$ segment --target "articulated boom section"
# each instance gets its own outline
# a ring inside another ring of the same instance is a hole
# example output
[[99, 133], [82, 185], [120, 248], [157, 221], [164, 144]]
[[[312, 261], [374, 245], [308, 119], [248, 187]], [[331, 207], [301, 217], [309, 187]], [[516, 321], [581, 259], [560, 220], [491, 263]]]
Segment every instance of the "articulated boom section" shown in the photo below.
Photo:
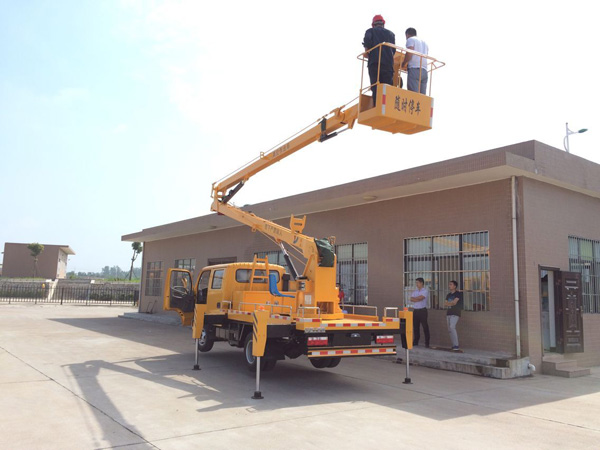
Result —
[[319, 315], [330, 319], [343, 317], [341, 310], [338, 305], [339, 301], [338, 292], [336, 285], [336, 256], [331, 254], [323, 256], [323, 250], [319, 251], [319, 247], [313, 238], [301, 233], [304, 227], [305, 219], [300, 219], [292, 216], [289, 229], [271, 221], [261, 218], [252, 213], [244, 211], [232, 205], [222, 203], [216, 198], [213, 203], [212, 209], [250, 227], [254, 231], [258, 231], [272, 238], [280, 245], [284, 243], [293, 247], [299, 251], [306, 261], [303, 273], [294, 280], [290, 281], [290, 292], [296, 292], [299, 299], [299, 305], [303, 315], [310, 316]]
[[326, 140], [334, 136], [336, 131], [344, 127], [352, 128], [358, 116], [358, 103], [345, 109], [337, 108], [317, 121], [315, 125], [279, 146], [265, 153], [261, 153], [259, 157], [236, 172], [220, 181], [213, 184], [213, 198], [223, 200], [225, 204], [239, 188], [254, 175], [314, 142]]

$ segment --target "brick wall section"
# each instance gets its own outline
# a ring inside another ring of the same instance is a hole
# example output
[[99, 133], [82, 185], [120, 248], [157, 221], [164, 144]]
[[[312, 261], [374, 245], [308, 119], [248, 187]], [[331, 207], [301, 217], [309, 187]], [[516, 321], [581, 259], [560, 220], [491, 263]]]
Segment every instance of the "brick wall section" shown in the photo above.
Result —
[[[401, 306], [403, 287], [403, 239], [411, 237], [459, 233], [474, 231], [489, 231], [491, 249], [490, 262], [494, 275], [491, 281], [491, 312], [465, 312], [458, 327], [462, 346], [514, 353], [515, 344], [512, 293], [512, 282], [507, 284], [502, 280], [512, 276], [510, 233], [510, 185], [504, 181], [427, 194], [339, 210], [333, 214], [328, 212], [309, 216], [309, 223], [317, 229], [334, 229], [338, 244], [368, 241], [369, 305], [377, 306], [382, 313], [385, 306]], [[431, 344], [449, 346], [450, 342], [446, 327], [445, 311], [430, 310]]]
[[[403, 287], [403, 240], [409, 237], [481, 231], [489, 231], [491, 252], [490, 260], [493, 276], [491, 280], [491, 312], [465, 312], [458, 327], [462, 346], [515, 353], [514, 311], [512, 289], [512, 276], [510, 212], [510, 182], [505, 180], [497, 182], [330, 211], [308, 215], [304, 234], [320, 237], [335, 235], [338, 244], [368, 242], [369, 305], [377, 306], [381, 315], [385, 306], [401, 306]], [[228, 229], [177, 238], [145, 243], [144, 262], [162, 261], [165, 275], [166, 269], [173, 266], [176, 259], [197, 258], [197, 273], [209, 258], [236, 257], [238, 261], [251, 260], [255, 252], [279, 249], [260, 233], [252, 233], [248, 227], [236, 227]], [[433, 345], [450, 345], [445, 320], [445, 311], [430, 312], [430, 325]], [[161, 300], [145, 296], [143, 278], [142, 283], [142, 303], [139, 309], [143, 311], [149, 300]], [[288, 225], [283, 219], [280, 223]]]
[[[524, 243], [519, 243], [525, 254], [524, 272], [521, 278], [527, 282], [522, 290], [525, 294], [522, 302], [526, 307], [526, 315], [523, 319], [527, 328], [523, 336], [529, 336], [524, 342], [526, 354], [530, 355], [534, 364], [540, 364], [542, 356], [541, 306], [539, 268], [544, 267], [556, 268], [565, 271], [569, 271], [568, 246], [568, 236], [571, 235], [600, 241], [600, 199], [588, 196], [530, 179], [518, 179], [523, 189], [522, 202], [525, 209], [524, 224]], [[584, 354], [569, 354], [584, 365], [600, 365], [600, 314], [584, 314]]]

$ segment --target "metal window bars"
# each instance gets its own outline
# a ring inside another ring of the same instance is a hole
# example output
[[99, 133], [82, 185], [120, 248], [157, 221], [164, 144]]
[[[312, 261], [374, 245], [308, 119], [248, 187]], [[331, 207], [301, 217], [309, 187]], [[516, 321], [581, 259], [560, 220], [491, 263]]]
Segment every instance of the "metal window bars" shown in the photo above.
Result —
[[489, 311], [490, 291], [489, 260], [489, 233], [485, 231], [476, 232], [409, 238], [405, 239], [404, 274], [404, 286], [405, 306], [410, 306], [410, 297], [415, 288], [417, 278], [422, 277], [429, 292], [429, 298], [428, 307], [434, 309], [444, 309], [443, 305], [448, 289], [448, 283], [453, 280], [458, 282], [459, 290], [463, 292], [464, 309], [474, 311]]
[[587, 313], [600, 314], [600, 241], [577, 237], [573, 236], [569, 236], [569, 270], [573, 272], [581, 273], [583, 313]]

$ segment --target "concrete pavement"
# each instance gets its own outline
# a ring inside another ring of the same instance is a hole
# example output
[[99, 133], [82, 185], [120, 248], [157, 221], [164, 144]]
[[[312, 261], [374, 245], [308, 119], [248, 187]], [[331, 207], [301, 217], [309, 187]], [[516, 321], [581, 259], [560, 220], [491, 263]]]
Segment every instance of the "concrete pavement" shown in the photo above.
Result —
[[590, 377], [567, 379], [541, 375], [520, 379], [500, 380], [411, 366], [412, 385], [404, 385], [405, 367], [390, 360], [369, 357], [344, 360], [336, 369], [315, 370], [305, 357], [278, 363], [273, 372], [262, 373], [261, 388], [265, 400], [251, 400], [255, 385], [254, 375], [243, 368], [242, 351], [218, 342], [211, 352], [199, 355], [201, 371], [193, 371], [193, 344], [189, 329], [117, 317], [132, 309], [121, 307], [97, 307], [41, 305], [0, 305], [0, 449], [70, 449], [125, 448], [130, 449], [266, 448], [305, 449], [339, 446], [349, 449], [447, 448], [482, 448], [591, 449], [600, 448], [600, 368], [594, 368]]

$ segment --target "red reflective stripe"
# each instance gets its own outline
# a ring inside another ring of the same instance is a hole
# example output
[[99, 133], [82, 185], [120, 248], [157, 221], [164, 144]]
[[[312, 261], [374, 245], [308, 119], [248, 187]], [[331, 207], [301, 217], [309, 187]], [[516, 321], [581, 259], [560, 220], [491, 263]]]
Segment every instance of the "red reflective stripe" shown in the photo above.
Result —
[[275, 314], [276, 315], [271, 315], [271, 318], [278, 319], [290, 320], [292, 319], [288, 316], [279, 315]]
[[383, 323], [379, 322], [374, 322], [368, 323], [332, 323], [324, 324], [326, 328], [327, 327], [379, 327], [383, 327], [387, 326]]
[[355, 349], [339, 350], [323, 351], [319, 351], [309, 352], [310, 356], [320, 356], [343, 355], [369, 354], [386, 353], [391, 353], [395, 351], [394, 349], [390, 348], [386, 348], [384, 349]]

